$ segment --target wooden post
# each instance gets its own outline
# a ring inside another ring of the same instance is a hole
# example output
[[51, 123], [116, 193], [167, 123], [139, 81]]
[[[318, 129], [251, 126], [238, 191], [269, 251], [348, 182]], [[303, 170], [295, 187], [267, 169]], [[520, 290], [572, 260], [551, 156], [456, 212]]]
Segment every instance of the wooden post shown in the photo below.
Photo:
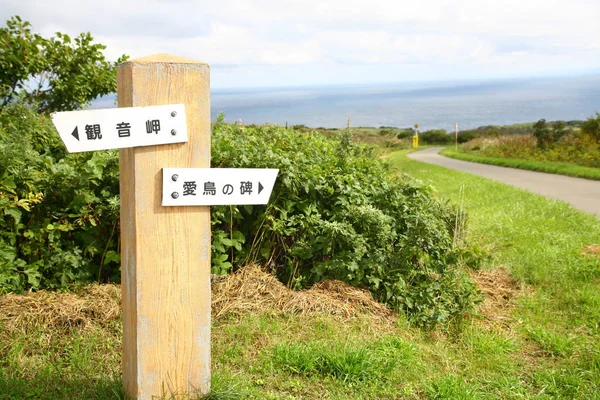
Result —
[[144, 400], [163, 395], [169, 398], [196, 392], [205, 393], [210, 389], [210, 269], [211, 240], [209, 207], [161, 207], [162, 167], [210, 167], [210, 98], [209, 65], [163, 53], [126, 62], [118, 66], [118, 107], [175, 104], [185, 104], [189, 139], [187, 143], [125, 149], [120, 151], [121, 238], [123, 329], [123, 384], [125, 393], [133, 399]]
[[458, 123], [455, 123], [455, 150], [457, 153], [458, 141]]

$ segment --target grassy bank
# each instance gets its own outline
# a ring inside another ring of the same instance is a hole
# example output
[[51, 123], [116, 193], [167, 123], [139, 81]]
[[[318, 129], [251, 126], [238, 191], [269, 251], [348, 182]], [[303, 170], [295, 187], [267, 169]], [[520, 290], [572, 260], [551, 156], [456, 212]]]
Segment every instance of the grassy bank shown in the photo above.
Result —
[[[449, 332], [419, 330], [409, 326], [405, 318], [369, 300], [366, 293], [333, 282], [301, 293], [292, 292], [254, 267], [213, 286], [213, 399], [394, 399], [600, 399], [600, 246], [600, 222], [564, 204], [488, 180], [407, 159], [404, 151], [390, 154], [388, 158], [398, 173], [407, 172], [433, 186], [436, 193], [464, 207], [469, 215], [469, 235], [490, 258], [482, 268], [471, 273], [483, 296], [477, 313]], [[121, 325], [118, 287], [93, 285], [75, 294], [56, 294], [0, 297], [0, 399], [121, 399], [119, 371]]]
[[508, 158], [502, 158], [490, 157], [474, 154], [458, 152], [450, 148], [446, 148], [439, 153], [448, 157], [466, 161], [481, 163], [506, 167], [522, 169], [542, 172], [569, 176], [596, 180], [600, 180], [600, 169], [596, 168], [586, 167], [568, 163], [527, 160]]

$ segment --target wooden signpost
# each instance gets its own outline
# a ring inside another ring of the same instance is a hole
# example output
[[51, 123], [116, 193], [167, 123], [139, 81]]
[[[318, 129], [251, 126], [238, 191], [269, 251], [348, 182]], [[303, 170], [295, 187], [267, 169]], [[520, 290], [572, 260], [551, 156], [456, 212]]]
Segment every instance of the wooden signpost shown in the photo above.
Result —
[[137, 147], [120, 150], [121, 236], [123, 328], [123, 382], [125, 392], [135, 399], [144, 400], [163, 395], [169, 396], [195, 392], [206, 393], [210, 390], [210, 259], [211, 250], [210, 215], [209, 207], [162, 207], [162, 169], [166, 167], [210, 168], [210, 82], [208, 65], [188, 59], [161, 54], [125, 62], [117, 67], [118, 107], [181, 104], [185, 105], [188, 133], [188, 142], [152, 147]]
[[122, 367], [124, 392], [132, 399], [178, 398], [188, 395], [209, 393], [210, 387], [210, 266], [211, 244], [210, 205], [225, 204], [267, 204], [278, 173], [277, 169], [210, 169], [210, 148], [211, 142], [209, 65], [188, 59], [161, 54], [126, 62], [117, 67], [118, 109], [55, 113], [53, 120], [69, 152], [120, 148], [121, 248], [121, 264], [123, 323], [123, 350]]

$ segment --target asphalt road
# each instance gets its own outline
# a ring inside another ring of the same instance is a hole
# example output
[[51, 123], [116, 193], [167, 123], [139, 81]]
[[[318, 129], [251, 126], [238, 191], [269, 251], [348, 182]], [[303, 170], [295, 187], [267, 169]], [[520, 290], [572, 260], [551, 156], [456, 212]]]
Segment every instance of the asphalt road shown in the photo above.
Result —
[[408, 154], [408, 157], [415, 160], [469, 173], [498, 181], [537, 193], [547, 197], [562, 200], [568, 202], [581, 211], [594, 214], [600, 219], [600, 181], [596, 181], [517, 169], [489, 165], [469, 162], [448, 158], [437, 154], [443, 148], [430, 148]]

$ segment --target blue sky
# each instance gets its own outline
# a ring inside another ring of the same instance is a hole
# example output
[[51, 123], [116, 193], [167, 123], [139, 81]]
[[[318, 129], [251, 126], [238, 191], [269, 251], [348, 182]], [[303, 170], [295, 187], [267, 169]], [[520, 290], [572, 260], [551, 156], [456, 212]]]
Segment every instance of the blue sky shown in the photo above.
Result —
[[107, 46], [106, 54], [112, 60], [125, 53], [135, 58], [163, 52], [210, 63], [212, 88], [247, 87], [265, 87], [394, 82], [484, 79], [526, 76], [565, 75], [600, 71], [600, 0], [424, 0], [420, 1], [384, 0], [272, 0], [227, 0], [213, 1], [181, 0], [55, 0], [42, 2], [31, 0], [0, 0], [0, 17], [4, 20], [15, 14], [31, 22], [35, 31], [48, 36], [58, 31], [74, 35], [86, 31], [90, 31], [97, 41]]

